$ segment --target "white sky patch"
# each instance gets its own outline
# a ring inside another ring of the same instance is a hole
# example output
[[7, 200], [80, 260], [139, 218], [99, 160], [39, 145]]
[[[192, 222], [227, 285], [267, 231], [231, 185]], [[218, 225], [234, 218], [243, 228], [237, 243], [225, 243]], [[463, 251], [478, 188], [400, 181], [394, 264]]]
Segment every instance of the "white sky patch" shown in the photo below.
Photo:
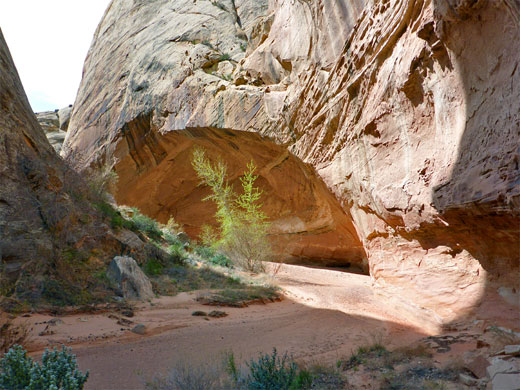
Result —
[[73, 103], [81, 80], [83, 64], [96, 29], [110, 0], [0, 0], [0, 25], [33, 110], [37, 112], [61, 108]]

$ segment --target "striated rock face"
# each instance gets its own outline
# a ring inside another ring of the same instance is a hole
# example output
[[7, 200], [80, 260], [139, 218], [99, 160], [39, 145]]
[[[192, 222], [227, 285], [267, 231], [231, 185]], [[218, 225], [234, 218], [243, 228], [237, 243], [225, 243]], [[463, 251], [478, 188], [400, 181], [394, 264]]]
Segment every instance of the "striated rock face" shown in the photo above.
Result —
[[520, 105], [520, 26], [520, 8], [516, 1], [422, 0], [307, 2], [283, 0], [264, 2], [155, 1], [150, 3], [113, 0], [97, 31], [87, 59], [63, 154], [80, 155], [88, 163], [99, 163], [116, 158], [120, 182], [116, 198], [164, 221], [172, 214], [194, 234], [214, 211], [199, 200], [205, 196], [188, 165], [191, 145], [205, 145], [213, 155], [221, 154], [230, 166], [234, 180], [251, 157], [260, 168], [262, 186], [266, 192], [266, 210], [279, 237], [289, 238], [291, 256], [359, 263], [366, 257], [376, 283], [413, 302], [409, 307], [413, 317], [422, 309], [426, 321], [445, 322], [473, 308], [499, 285], [514, 292], [519, 288], [520, 220]]
[[[213, 221], [214, 207], [200, 201], [207, 193], [205, 189], [197, 188], [197, 180], [190, 164], [191, 147], [195, 144], [204, 145], [213, 156], [221, 156], [229, 166], [231, 178], [235, 182], [251, 158], [259, 168], [261, 186], [265, 194], [265, 210], [271, 219], [275, 237], [285, 259], [362, 264], [366, 256], [350, 219], [311, 168], [287, 153], [284, 144], [291, 141], [290, 132], [280, 132], [274, 126], [283, 102], [294, 64], [308, 62], [307, 53], [311, 44], [319, 57], [318, 42], [323, 49], [340, 46], [347, 36], [348, 24], [343, 27], [343, 38], [336, 32], [326, 39], [318, 37], [317, 27], [311, 28], [304, 34], [292, 34], [299, 42], [268, 55], [262, 43], [271, 29], [282, 32], [286, 18], [293, 26], [306, 23], [319, 11], [315, 3], [312, 13], [305, 4], [298, 4], [298, 18], [288, 8], [280, 15], [269, 11], [267, 1], [178, 1], [174, 3], [165, 0], [150, 2], [112, 1], [99, 27], [86, 61], [84, 76], [77, 98], [63, 154], [67, 156], [78, 154], [87, 163], [117, 160], [116, 170], [120, 177], [116, 198], [118, 202], [139, 207], [145, 213], [165, 222], [173, 215], [191, 235], [197, 235], [202, 224]], [[328, 12], [340, 21], [344, 20], [351, 24], [355, 18], [349, 7], [327, 7]], [[249, 50], [252, 58], [263, 58], [262, 65], [272, 70], [269, 77], [260, 76], [252, 70], [266, 74], [254, 61], [243, 60]], [[276, 86], [266, 86], [273, 80], [283, 80]]]
[[365, 9], [350, 37], [341, 56], [326, 79], [321, 77], [319, 68], [303, 74], [301, 84], [307, 86], [287, 104], [285, 123], [291, 123], [298, 140], [289, 148], [293, 153], [314, 166], [327, 185], [349, 210], [368, 255], [371, 275], [382, 285], [398, 286], [403, 296], [415, 297], [418, 304], [433, 311], [442, 319], [451, 318], [480, 300], [485, 283], [498, 279], [505, 285], [519, 286], [520, 228], [520, 173], [519, 169], [520, 97], [520, 36], [518, 4], [512, 1], [490, 2], [458, 1], [396, 1], [383, 3]]

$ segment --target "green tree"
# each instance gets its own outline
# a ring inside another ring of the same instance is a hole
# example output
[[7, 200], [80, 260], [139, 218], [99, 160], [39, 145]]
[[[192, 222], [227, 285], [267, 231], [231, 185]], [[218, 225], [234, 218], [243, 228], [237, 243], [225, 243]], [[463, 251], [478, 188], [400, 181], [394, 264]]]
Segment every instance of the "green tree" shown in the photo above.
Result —
[[211, 189], [212, 193], [203, 200], [213, 200], [217, 207], [216, 219], [220, 226], [218, 238], [215, 243], [215, 247], [226, 254], [236, 264], [247, 270], [255, 272], [263, 270], [262, 261], [269, 259], [271, 251], [268, 235], [268, 224], [266, 216], [261, 210], [262, 205], [260, 201], [262, 192], [255, 186], [255, 182], [258, 177], [255, 173], [256, 168], [252, 160], [248, 165], [244, 173], [240, 179], [242, 187], [242, 194], [237, 195], [227, 180], [227, 166], [220, 160], [214, 163], [207, 157], [204, 149], [195, 147], [192, 158], [192, 165], [202, 185], [208, 185]]

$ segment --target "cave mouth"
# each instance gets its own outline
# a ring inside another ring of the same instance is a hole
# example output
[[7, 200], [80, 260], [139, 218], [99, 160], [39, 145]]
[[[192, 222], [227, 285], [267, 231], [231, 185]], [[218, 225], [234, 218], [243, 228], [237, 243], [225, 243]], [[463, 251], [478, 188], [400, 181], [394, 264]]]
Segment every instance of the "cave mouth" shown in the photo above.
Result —
[[272, 240], [277, 260], [289, 263], [339, 267], [343, 269], [358, 268], [366, 273], [366, 254], [358, 237], [348, 210], [344, 210], [331, 192], [312, 168], [290, 153], [287, 148], [253, 132], [214, 128], [194, 128], [161, 133], [150, 129], [150, 120], [137, 120], [126, 128], [114, 154], [118, 162], [114, 168], [119, 176], [115, 197], [118, 203], [137, 207], [144, 213], [165, 224], [172, 216], [192, 239], [197, 239], [204, 224], [216, 226], [215, 214], [216, 208], [211, 202], [203, 200], [210, 194], [209, 188], [200, 185], [191, 164], [191, 157], [194, 146], [204, 148], [208, 157], [215, 161], [219, 159], [226, 163], [229, 183], [240, 193], [240, 178], [249, 162], [254, 161], [258, 178], [255, 183], [262, 192], [262, 209], [271, 223], [269, 234]]

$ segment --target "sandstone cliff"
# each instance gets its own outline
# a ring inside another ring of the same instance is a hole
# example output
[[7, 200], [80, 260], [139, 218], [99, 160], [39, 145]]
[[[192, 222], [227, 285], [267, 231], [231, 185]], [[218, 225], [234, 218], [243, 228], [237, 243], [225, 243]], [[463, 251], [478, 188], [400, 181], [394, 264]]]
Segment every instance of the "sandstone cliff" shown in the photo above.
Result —
[[246, 161], [253, 158], [261, 168], [262, 185], [267, 195], [265, 208], [279, 237], [289, 237], [290, 254], [296, 257], [359, 263], [368, 260], [371, 275], [380, 286], [391, 286], [412, 302], [411, 311], [424, 310], [431, 321], [448, 321], [480, 304], [484, 295], [496, 295], [499, 287], [518, 302], [520, 237], [519, 107], [520, 11], [517, 1], [505, 0], [495, 2], [423, 0], [309, 2], [299, 1], [177, 1], [138, 2], [113, 0], [99, 26], [88, 56], [65, 147], [65, 155], [88, 155], [88, 164], [116, 158], [121, 181], [116, 196], [120, 202], [135, 205], [164, 222], [172, 214], [194, 232], [214, 211], [199, 202], [204, 197], [189, 166], [189, 149], [196, 142], [225, 157], [235, 179]]
[[520, 46], [519, 7], [516, 2], [428, 1], [398, 1], [384, 3], [365, 9], [336, 64], [326, 79], [319, 77], [317, 68], [302, 76], [301, 84], [307, 86], [289, 103], [284, 120], [295, 130], [297, 141], [289, 148], [293, 153], [312, 165], [338, 198], [347, 204], [368, 255], [371, 273], [380, 283], [400, 286], [403, 295], [420, 296], [421, 305], [432, 308], [442, 318], [454, 317], [462, 307], [478, 303], [485, 283], [499, 278], [503, 284], [518, 288], [520, 247], [520, 173], [518, 165], [520, 137], [520, 75], [518, 71]]
[[[221, 155], [229, 165], [231, 180], [236, 183], [248, 160], [253, 159], [259, 168], [261, 185], [265, 195], [265, 211], [270, 216], [279, 247], [288, 248], [284, 258], [362, 264], [366, 256], [350, 219], [312, 169], [287, 152], [285, 144], [292, 141], [288, 132], [282, 133], [275, 126], [294, 69], [309, 62], [308, 54], [311, 47], [315, 58], [322, 58], [321, 50], [329, 53], [323, 60], [330, 66], [332, 53], [341, 47], [351, 26], [362, 6], [324, 6], [330, 17], [339, 18], [343, 35], [333, 31], [328, 38], [319, 34], [318, 25], [296, 35], [296, 26], [311, 21], [320, 6], [295, 2], [298, 12], [281, 1], [283, 12], [269, 11], [267, 1], [179, 1], [174, 3], [164, 0], [151, 2], [112, 1], [98, 29], [86, 60], [84, 75], [64, 148], [64, 155], [81, 154], [87, 163], [117, 160], [116, 170], [120, 178], [116, 199], [120, 203], [133, 205], [164, 223], [173, 215], [192, 236], [197, 234], [201, 225], [210, 222], [214, 213], [213, 205], [201, 203], [208, 191], [197, 187], [198, 183], [189, 162], [192, 145], [204, 145], [212, 156]], [[272, 29], [282, 34], [291, 33], [294, 45], [268, 44], [267, 37]], [[270, 72], [261, 71], [259, 63]], [[266, 85], [280, 80], [277, 86]]]

